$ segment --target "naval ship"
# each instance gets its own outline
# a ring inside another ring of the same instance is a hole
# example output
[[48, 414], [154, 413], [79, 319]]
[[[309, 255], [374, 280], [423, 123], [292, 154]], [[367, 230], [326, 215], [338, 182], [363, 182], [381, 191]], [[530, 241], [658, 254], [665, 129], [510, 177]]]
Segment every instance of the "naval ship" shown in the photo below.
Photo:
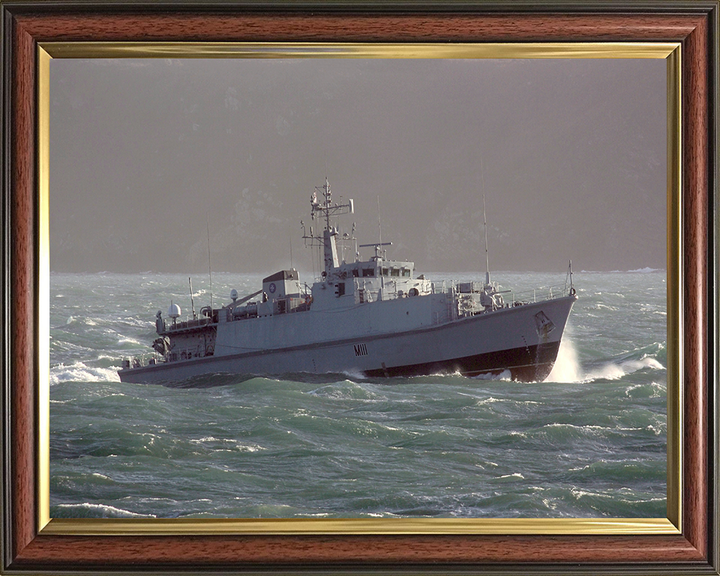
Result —
[[[165, 319], [159, 310], [155, 319], [157, 333], [151, 358], [124, 359], [118, 375], [123, 382], [168, 384], [207, 374], [271, 375], [339, 373], [360, 374], [369, 377], [404, 377], [457, 372], [465, 376], [506, 375], [520, 381], [542, 381], [551, 373], [571, 308], [577, 298], [570, 267], [569, 284], [541, 299], [520, 299], [491, 281], [488, 266], [484, 282], [434, 282], [416, 273], [413, 262], [386, 259], [386, 243], [358, 244], [353, 234], [339, 232], [337, 217], [354, 212], [354, 200], [334, 202], [328, 180], [311, 194], [311, 219], [320, 223], [323, 230], [302, 226], [305, 244], [320, 250], [325, 268], [310, 287], [301, 283], [296, 269], [281, 270], [264, 278], [260, 290], [241, 298], [233, 288], [229, 303], [220, 307], [207, 306], [181, 322], [181, 308], [172, 301]], [[339, 260], [338, 247], [353, 242], [355, 261]], [[366, 260], [360, 260], [360, 248], [375, 252]], [[487, 265], [487, 227], [485, 223], [485, 245]]]

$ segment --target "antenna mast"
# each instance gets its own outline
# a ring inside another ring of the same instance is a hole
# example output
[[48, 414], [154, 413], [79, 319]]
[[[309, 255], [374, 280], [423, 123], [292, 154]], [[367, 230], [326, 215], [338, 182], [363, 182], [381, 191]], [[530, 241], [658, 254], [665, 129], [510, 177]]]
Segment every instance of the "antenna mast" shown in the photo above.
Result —
[[486, 264], [486, 285], [490, 285], [489, 264], [488, 244], [487, 229], [486, 213], [485, 202], [485, 195], [483, 192], [483, 211], [484, 233], [485, 244]]
[[[306, 246], [318, 247], [322, 249], [324, 257], [324, 271], [322, 275], [328, 277], [338, 265], [336, 238], [339, 234], [337, 227], [333, 226], [331, 218], [341, 214], [354, 213], [354, 205], [353, 200], [349, 199], [347, 204], [341, 204], [333, 203], [329, 182], [326, 176], [325, 187], [316, 187], [311, 197], [311, 219], [325, 220], [325, 228], [321, 236], [313, 232], [312, 226], [308, 235], [304, 224], [301, 220], [301, 226], [303, 230], [303, 238], [306, 242]], [[318, 200], [318, 191], [322, 196], [322, 202]]]
[[206, 218], [207, 235], [208, 245], [208, 268], [209, 272], [210, 292], [210, 308], [212, 312], [213, 306], [213, 299], [212, 282], [211, 263], [210, 254], [211, 256], [210, 243], [209, 220]]
[[194, 301], [192, 285], [191, 277], [188, 278], [189, 282], [189, 286], [191, 302], [191, 308], [192, 312], [193, 320], [197, 318], [195, 311], [194, 305]]
[[[382, 237], [381, 215], [380, 204], [380, 198], [379, 193], [377, 197], [378, 217], [379, 239], [379, 246], [383, 246]], [[383, 251], [383, 258], [385, 258], [385, 251]], [[381, 280], [382, 282], [382, 277]]]

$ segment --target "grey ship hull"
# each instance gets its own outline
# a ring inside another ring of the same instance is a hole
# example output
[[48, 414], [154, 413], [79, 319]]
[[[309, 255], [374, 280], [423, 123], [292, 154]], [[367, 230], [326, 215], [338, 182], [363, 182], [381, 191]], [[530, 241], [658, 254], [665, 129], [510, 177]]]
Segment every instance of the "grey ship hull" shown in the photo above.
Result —
[[[414, 376], [442, 373], [459, 373], [470, 376], [508, 371], [513, 379], [525, 381], [542, 381], [548, 376], [554, 364], [568, 317], [576, 296], [571, 295], [463, 318], [441, 324], [397, 332], [366, 334], [340, 340], [324, 341], [232, 354], [210, 356], [124, 369], [119, 372], [121, 381], [143, 383], [172, 383], [207, 374], [276, 375], [295, 373], [342, 373], [361, 374], [372, 377]], [[549, 325], [537, 321], [539, 317], [551, 320]]]

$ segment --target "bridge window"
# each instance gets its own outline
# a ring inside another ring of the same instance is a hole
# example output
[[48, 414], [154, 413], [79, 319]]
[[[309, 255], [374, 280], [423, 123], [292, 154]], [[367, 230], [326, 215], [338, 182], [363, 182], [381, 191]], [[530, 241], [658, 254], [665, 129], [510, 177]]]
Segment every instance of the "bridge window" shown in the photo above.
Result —
[[362, 272], [363, 277], [374, 277], [375, 275], [375, 270], [373, 269], [363, 269]]
[[400, 276], [400, 270], [395, 268], [392, 268], [391, 271], [391, 276], [396, 277]]

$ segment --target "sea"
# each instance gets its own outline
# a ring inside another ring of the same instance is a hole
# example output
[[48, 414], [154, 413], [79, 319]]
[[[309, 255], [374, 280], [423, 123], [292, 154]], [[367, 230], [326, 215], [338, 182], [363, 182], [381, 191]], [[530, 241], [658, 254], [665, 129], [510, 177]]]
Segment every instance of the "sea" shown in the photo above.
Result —
[[[454, 374], [406, 378], [368, 378], [353, 373], [250, 378], [230, 375], [215, 375], [163, 385], [120, 383], [117, 372], [123, 358], [151, 354], [156, 310], [166, 311], [172, 299], [186, 315], [191, 309], [189, 276], [180, 274], [52, 273], [50, 283], [50, 516], [56, 518], [463, 518], [666, 517], [667, 420], [666, 271], [645, 269], [626, 272], [576, 272], [572, 278], [579, 298], [573, 308], [555, 368], [544, 383], [516, 383], [507, 376], [469, 378]], [[256, 291], [262, 276], [213, 273], [212, 278], [192, 278], [194, 308], [227, 302], [232, 287], [241, 295]], [[491, 278], [505, 288], [539, 297], [542, 288], [567, 281], [566, 276], [498, 271]], [[482, 281], [484, 274], [443, 274], [435, 277]]]

